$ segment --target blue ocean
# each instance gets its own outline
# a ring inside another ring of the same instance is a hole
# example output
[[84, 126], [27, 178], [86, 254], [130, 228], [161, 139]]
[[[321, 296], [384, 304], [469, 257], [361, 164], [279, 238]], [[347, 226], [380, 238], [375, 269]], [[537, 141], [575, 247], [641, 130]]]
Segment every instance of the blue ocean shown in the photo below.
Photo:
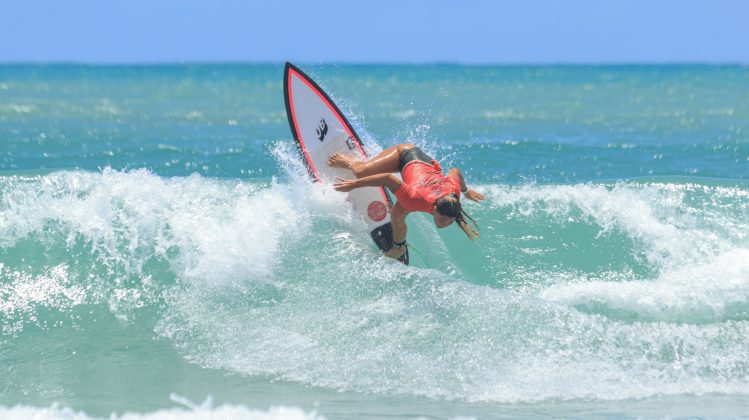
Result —
[[483, 203], [466, 202], [465, 209], [479, 224], [481, 238], [473, 243], [455, 226], [437, 230], [428, 214], [409, 215], [410, 267], [381, 256], [343, 194], [309, 179], [292, 140], [283, 100], [283, 63], [119, 66], [63, 64], [0, 65], [0, 418], [241, 418], [264, 419], [599, 417], [743, 416], [749, 414], [749, 67], [737, 65], [494, 66], [442, 65], [344, 65], [296, 63], [328, 92], [355, 127], [371, 155], [399, 142], [415, 143], [446, 167], [459, 166], [470, 187], [487, 195]]

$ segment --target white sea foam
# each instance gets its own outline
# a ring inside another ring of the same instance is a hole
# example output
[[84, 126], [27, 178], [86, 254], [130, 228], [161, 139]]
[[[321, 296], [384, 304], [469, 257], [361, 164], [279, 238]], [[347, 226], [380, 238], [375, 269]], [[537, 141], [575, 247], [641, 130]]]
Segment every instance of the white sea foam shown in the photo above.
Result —
[[[18, 114], [26, 114], [31, 113], [35, 111], [35, 107], [30, 105], [10, 104], [0, 104], [0, 112], [6, 111], [11, 111]], [[4, 90], [1, 87], [6, 85], [0, 85], [0, 90]]]
[[[150, 273], [143, 267], [155, 258], [166, 260], [172, 270], [180, 279], [218, 287], [270, 281], [280, 250], [308, 230], [311, 215], [322, 213], [346, 223], [351, 221], [342, 196], [322, 187], [304, 184], [298, 192], [287, 185], [274, 184], [266, 188], [253, 184], [217, 181], [195, 176], [184, 178], [164, 179], [144, 171], [122, 172], [105, 170], [101, 173], [61, 172], [41, 177], [4, 179], [3, 205], [0, 209], [0, 246], [6, 249], [15, 247], [18, 242], [33, 239], [49, 247], [64, 247], [82, 265], [90, 255], [102, 269], [75, 276], [79, 287], [91, 292], [106, 291], [88, 300], [109, 299], [110, 306], [126, 318], [126, 310], [158, 298], [158, 286], [149, 281]], [[3, 311], [8, 313], [12, 301], [16, 310], [24, 310], [33, 302], [40, 304], [54, 296], [80, 296], [79, 290], [74, 288], [53, 289], [51, 285], [62, 284], [59, 276], [6, 268], [4, 277], [10, 277], [3, 290], [16, 298], [5, 300]], [[46, 283], [44, 296], [33, 296], [23, 290]], [[43, 268], [44, 272], [55, 274], [67, 268], [57, 263], [58, 268]], [[84, 299], [77, 298], [70, 301], [81, 303]], [[135, 289], [126, 286], [135, 281]], [[67, 307], [59, 302], [58, 310]]]
[[415, 110], [413, 109], [404, 109], [406, 110], [395, 111], [391, 113], [391, 116], [395, 118], [406, 119], [412, 118], [413, 117], [417, 115]]
[[10, 407], [0, 406], [0, 418], [12, 420], [25, 420], [29, 419], [40, 420], [89, 420], [103, 418], [125, 420], [191, 419], [197, 420], [208, 419], [268, 420], [323, 420], [324, 418], [313, 411], [309, 412], [297, 407], [281, 406], [270, 407], [266, 410], [255, 409], [242, 405], [224, 404], [214, 407], [210, 399], [199, 405], [193, 404], [181, 397], [173, 397], [173, 400], [187, 406], [182, 407], [163, 409], [150, 412], [126, 412], [121, 414], [114, 412], [105, 417], [99, 417], [91, 416], [82, 411], [78, 411], [71, 408], [55, 404], [48, 407], [37, 407], [25, 405], [18, 405]]
[[43, 308], [65, 311], [86, 301], [86, 292], [84, 286], [75, 283], [69, 278], [67, 266], [63, 264], [47, 269], [36, 275], [17, 270], [11, 270], [6, 268], [0, 263], [0, 289], [0, 313], [7, 321], [0, 325], [3, 334], [10, 334], [18, 331], [23, 327], [24, 323], [36, 320], [36, 311]]

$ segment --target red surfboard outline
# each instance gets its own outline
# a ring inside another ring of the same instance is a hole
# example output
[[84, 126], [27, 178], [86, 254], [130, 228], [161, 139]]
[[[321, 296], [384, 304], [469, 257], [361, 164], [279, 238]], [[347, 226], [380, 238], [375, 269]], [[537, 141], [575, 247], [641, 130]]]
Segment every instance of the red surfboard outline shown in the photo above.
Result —
[[[366, 159], [368, 156], [364, 150], [360, 139], [352, 126], [337, 106], [322, 88], [304, 72], [296, 66], [289, 62], [286, 62], [284, 72], [284, 96], [286, 109], [290, 127], [298, 148], [314, 181], [320, 182], [321, 179], [316, 169], [312, 163], [303, 139], [299, 130], [293, 105], [293, 96], [291, 87], [292, 79], [295, 76], [307, 85], [323, 102], [335, 116], [353, 140], [362, 156]], [[378, 188], [390, 210], [392, 207], [392, 201], [383, 186]]]

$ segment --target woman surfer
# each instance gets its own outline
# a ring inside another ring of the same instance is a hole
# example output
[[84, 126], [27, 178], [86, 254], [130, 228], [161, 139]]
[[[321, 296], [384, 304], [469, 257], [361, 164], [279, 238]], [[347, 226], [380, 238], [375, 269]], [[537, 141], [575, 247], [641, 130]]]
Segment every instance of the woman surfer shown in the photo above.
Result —
[[[442, 229], [455, 221], [471, 240], [479, 236], [477, 231], [468, 224], [466, 217], [478, 228], [477, 224], [462, 208], [460, 201], [461, 191], [468, 199], [478, 202], [486, 199], [483, 194], [467, 188], [463, 176], [457, 168], [451, 168], [446, 177], [443, 175], [439, 163], [413, 144], [397, 144], [387, 149], [368, 161], [357, 161], [353, 156], [337, 153], [330, 156], [328, 164], [333, 167], [351, 169], [356, 178], [351, 180], [337, 177], [337, 181], [333, 186], [337, 191], [347, 192], [357, 188], [371, 186], [386, 187], [396, 195], [397, 201], [392, 210], [391, 219], [393, 231], [393, 246], [385, 255], [392, 258], [401, 259], [407, 254], [406, 234], [407, 230], [405, 219], [410, 212], [419, 211], [432, 214], [436, 226]], [[402, 181], [393, 175], [394, 172], [401, 172]]]

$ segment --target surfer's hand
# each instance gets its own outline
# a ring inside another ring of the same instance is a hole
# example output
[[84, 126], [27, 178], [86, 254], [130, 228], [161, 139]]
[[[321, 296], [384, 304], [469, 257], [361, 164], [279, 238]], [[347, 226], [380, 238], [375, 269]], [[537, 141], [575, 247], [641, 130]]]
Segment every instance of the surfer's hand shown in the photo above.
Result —
[[336, 177], [337, 182], [333, 183], [333, 188], [337, 191], [348, 192], [358, 187], [357, 180], [351, 180], [345, 179], [338, 177]]
[[482, 194], [474, 190], [469, 189], [464, 193], [465, 197], [473, 201], [478, 202], [482, 201], [485, 199], [485, 195]]

